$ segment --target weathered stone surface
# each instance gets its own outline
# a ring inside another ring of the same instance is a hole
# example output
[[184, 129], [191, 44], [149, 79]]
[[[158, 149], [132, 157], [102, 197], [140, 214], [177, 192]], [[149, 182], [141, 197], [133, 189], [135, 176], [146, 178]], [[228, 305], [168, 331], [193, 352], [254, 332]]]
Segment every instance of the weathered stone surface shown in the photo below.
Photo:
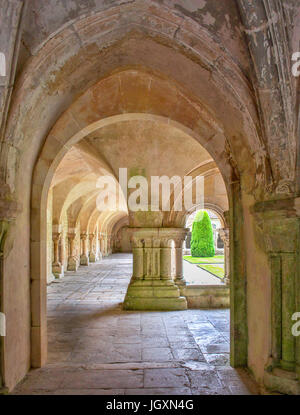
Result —
[[[0, 52], [5, 59], [5, 75], [0, 77], [0, 219], [10, 222], [1, 258], [0, 283], [1, 288], [0, 311], [5, 313], [8, 323], [0, 360], [0, 375], [5, 373], [4, 383], [11, 389], [26, 373], [31, 365], [38, 366], [45, 363], [47, 336], [46, 313], [46, 285], [66, 269], [77, 271], [80, 261], [85, 264], [105, 258], [113, 252], [130, 251], [130, 240], [137, 227], [165, 228], [184, 227], [187, 212], [177, 213], [172, 205], [170, 212], [128, 212], [127, 199], [121, 195], [118, 211], [100, 212], [97, 208], [98, 178], [107, 175], [117, 184], [118, 167], [128, 167], [130, 174], [149, 178], [154, 175], [205, 175], [205, 203], [223, 214], [228, 211], [224, 225], [226, 240], [226, 280], [230, 282], [231, 334], [231, 365], [248, 366], [260, 384], [274, 376], [276, 388], [286, 388], [286, 371], [292, 371], [298, 388], [300, 341], [290, 336], [291, 315], [299, 309], [299, 226], [299, 77], [293, 73], [291, 58], [299, 47], [299, 2], [295, 0], [185, 1], [137, 0], [39, 1], [3, 0], [1, 10]], [[141, 290], [131, 307], [142, 307], [142, 298], [147, 298], [147, 309], [156, 300], [155, 308], [185, 308], [184, 289], [189, 305], [227, 306], [229, 286], [218, 296], [209, 292], [198, 301], [194, 293], [189, 297], [181, 269], [180, 242], [174, 240], [176, 255], [172, 260], [163, 258], [161, 276], [166, 277], [166, 270], [172, 268], [172, 285]], [[107, 279], [107, 293], [93, 292], [87, 300], [80, 290], [80, 283], [72, 294], [79, 307], [92, 301], [105, 310], [120, 294]], [[217, 333], [194, 333], [205, 345], [209, 338], [220, 347], [215, 354], [222, 354], [221, 325], [215, 325]], [[140, 261], [134, 261], [134, 277], [139, 276]], [[52, 232], [61, 234], [61, 240], [52, 244]], [[61, 312], [70, 318], [73, 311], [61, 306]], [[86, 320], [79, 318], [74, 327], [82, 329]], [[163, 338], [173, 340], [177, 336], [169, 330]], [[178, 330], [178, 342], [182, 342], [187, 332]], [[132, 329], [129, 336], [133, 345], [137, 334]], [[50, 303], [61, 295], [59, 290], [49, 298]], [[145, 329], [148, 339], [158, 331]], [[95, 236], [80, 242], [82, 233]], [[286, 211], [272, 219], [274, 211]], [[61, 349], [61, 359], [69, 359]], [[230, 334], [223, 332], [223, 338], [228, 340]], [[123, 388], [116, 388], [121, 394], [127, 391]], [[118, 271], [121, 279], [123, 270], [120, 265]]]
[[[48, 287], [49, 296], [56, 298], [48, 303], [49, 343], [48, 363], [45, 368], [32, 370], [25, 380], [19, 384], [13, 394], [117, 394], [153, 395], [182, 394], [186, 395], [203, 393], [218, 394], [235, 393], [226, 388], [230, 386], [250, 393], [234, 369], [221, 366], [216, 367], [208, 363], [194, 339], [194, 335], [189, 328], [202, 327], [206, 331], [214, 323], [228, 320], [228, 310], [213, 310], [210, 316], [207, 311], [197, 310], [175, 312], [133, 312], [123, 311], [118, 305], [124, 296], [130, 277], [130, 263], [128, 255], [116, 255], [98, 264], [93, 264], [89, 268], [83, 267], [76, 272], [67, 273], [59, 284], [53, 284]], [[106, 306], [102, 306], [92, 295], [95, 290], [104, 293], [112, 287], [118, 287], [120, 291], [116, 298], [111, 297]], [[122, 280], [118, 274], [119, 263], [124, 264]], [[77, 301], [71, 293], [81, 291], [81, 300]], [[176, 329], [183, 342], [171, 342], [176, 336]], [[192, 338], [194, 347], [189, 347]], [[109, 268], [110, 274], [106, 275]]]

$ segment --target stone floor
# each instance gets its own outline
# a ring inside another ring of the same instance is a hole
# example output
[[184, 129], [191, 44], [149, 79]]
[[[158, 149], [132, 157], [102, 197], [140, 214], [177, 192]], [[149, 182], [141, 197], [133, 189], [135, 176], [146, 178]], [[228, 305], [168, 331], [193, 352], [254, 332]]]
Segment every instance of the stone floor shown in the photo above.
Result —
[[48, 316], [49, 356], [48, 364], [44, 368], [32, 370], [12, 393], [17, 394], [129, 394], [133, 395], [144, 394], [254, 394], [258, 392], [255, 386], [243, 371], [234, 370], [229, 365], [229, 310], [191, 310], [176, 312], [133, 312], [123, 311], [121, 305], [130, 279], [132, 264], [131, 255], [117, 254], [87, 268], [82, 266], [76, 273], [68, 272], [61, 282], [51, 284], [48, 288]]

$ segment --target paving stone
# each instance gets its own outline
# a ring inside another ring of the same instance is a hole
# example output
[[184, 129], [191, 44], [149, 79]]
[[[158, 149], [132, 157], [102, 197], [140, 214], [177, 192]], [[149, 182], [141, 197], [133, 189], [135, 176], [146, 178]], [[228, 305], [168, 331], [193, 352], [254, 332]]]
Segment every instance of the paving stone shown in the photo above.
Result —
[[122, 389], [60, 389], [53, 394], [58, 395], [111, 395], [109, 396], [116, 395], [124, 395], [126, 390]]
[[132, 267], [131, 255], [121, 254], [105, 258], [101, 263], [79, 268], [77, 272], [67, 272], [65, 277], [58, 283], [47, 286], [50, 312], [48, 316], [48, 362], [45, 368], [32, 370], [22, 383], [12, 393], [37, 395], [60, 394], [72, 395], [83, 394], [103, 395], [142, 394], [156, 395], [225, 394], [239, 394], [250, 393], [249, 385], [241, 374], [229, 366], [229, 310], [190, 310], [171, 312], [147, 312], [123, 311], [121, 305], [130, 279]]
[[63, 382], [60, 388], [67, 389], [104, 389], [135, 388], [139, 388], [143, 386], [143, 370], [86, 370], [82, 371], [74, 371], [65, 373]]
[[157, 362], [162, 361], [169, 361], [173, 360], [173, 356], [170, 348], [144, 348], [142, 352], [142, 360], [145, 361], [153, 361]]
[[204, 354], [204, 356], [208, 363], [213, 365], [216, 366], [228, 366], [229, 364], [229, 354], [221, 353], [223, 354]]
[[189, 387], [189, 380], [185, 373], [184, 369], [145, 369], [144, 382], [144, 388], [159, 388], [163, 385], [166, 387]]
[[171, 347], [174, 348], [183, 348], [181, 349], [191, 348], [193, 349], [197, 347], [197, 344], [194, 338], [189, 338], [189, 339], [178, 341], [171, 341], [169, 342]]
[[174, 359], [184, 361], [189, 360], [205, 361], [205, 359], [204, 357], [198, 348], [186, 348], [188, 349], [182, 348], [173, 348], [172, 346], [172, 350], [174, 357]]
[[216, 370], [204, 370], [200, 371], [193, 371], [189, 372], [189, 377], [191, 384], [191, 388], [195, 390], [199, 390], [205, 388], [213, 389], [215, 388], [219, 388], [223, 387], [223, 386], [219, 378]]
[[191, 389], [186, 387], [187, 388], [182, 387], [184, 388], [153, 388], [133, 389], [129, 389], [125, 390], [125, 395], [168, 395], [166, 396], [175, 395], [192, 395], [192, 393]]
[[215, 344], [201, 345], [201, 351], [204, 353], [210, 354], [229, 353], [230, 351], [230, 347], [229, 343], [223, 343], [219, 344]]
[[143, 337], [142, 335], [141, 339], [143, 348], [152, 347], [167, 347], [169, 346], [169, 342], [167, 338], [147, 337]]

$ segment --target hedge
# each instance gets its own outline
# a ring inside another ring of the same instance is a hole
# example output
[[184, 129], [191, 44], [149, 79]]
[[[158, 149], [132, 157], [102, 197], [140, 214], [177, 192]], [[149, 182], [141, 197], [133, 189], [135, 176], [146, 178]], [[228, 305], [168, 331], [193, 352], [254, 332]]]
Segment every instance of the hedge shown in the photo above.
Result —
[[213, 257], [215, 254], [213, 231], [211, 221], [209, 216], [206, 211], [199, 211], [196, 215], [192, 227], [191, 250], [192, 257]]

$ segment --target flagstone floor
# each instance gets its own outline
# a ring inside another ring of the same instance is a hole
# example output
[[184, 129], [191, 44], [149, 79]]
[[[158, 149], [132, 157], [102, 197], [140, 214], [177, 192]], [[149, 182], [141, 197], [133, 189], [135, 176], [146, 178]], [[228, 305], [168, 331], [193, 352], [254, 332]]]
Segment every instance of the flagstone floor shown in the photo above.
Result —
[[229, 310], [191, 310], [175, 312], [130, 312], [122, 310], [122, 304], [131, 275], [132, 265], [132, 256], [125, 254], [114, 254], [100, 263], [81, 268], [76, 272], [67, 272], [62, 280], [48, 286], [48, 363], [44, 368], [32, 370], [12, 393], [17, 394], [79, 394], [134, 395], [145, 394], [160, 395], [181, 394], [187, 395], [196, 394], [258, 394], [256, 386], [243, 370], [235, 370], [229, 366]]

